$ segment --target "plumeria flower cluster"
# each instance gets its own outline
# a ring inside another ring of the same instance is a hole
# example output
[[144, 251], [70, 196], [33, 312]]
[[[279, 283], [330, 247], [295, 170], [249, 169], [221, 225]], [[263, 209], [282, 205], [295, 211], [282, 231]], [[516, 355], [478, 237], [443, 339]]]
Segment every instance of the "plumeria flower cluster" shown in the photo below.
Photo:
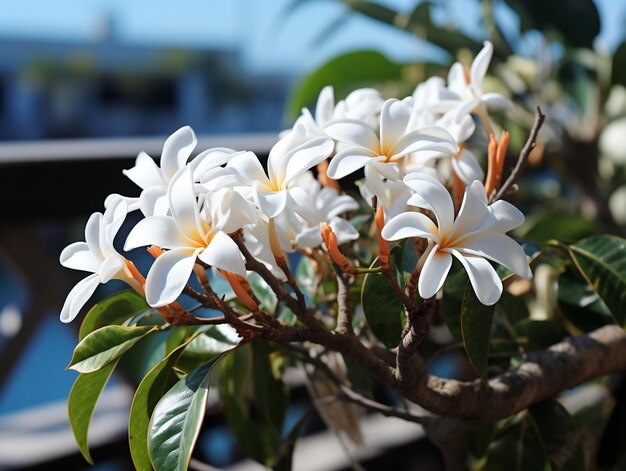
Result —
[[[194, 276], [210, 291], [206, 268], [227, 279], [237, 297], [254, 314], [260, 308], [246, 280], [251, 270], [265, 270], [295, 291], [287, 254], [298, 251], [307, 256], [327, 254], [337, 268], [355, 276], [366, 271], [350, 246], [358, 244], [365, 233], [350, 217], [369, 205], [376, 208], [376, 222], [381, 270], [390, 270], [389, 242], [412, 238], [424, 247], [414, 272], [418, 293], [423, 299], [433, 298], [442, 287], [455, 257], [463, 265], [480, 302], [493, 305], [504, 290], [492, 262], [501, 264], [524, 279], [532, 276], [524, 250], [506, 233], [523, 223], [524, 215], [511, 204], [494, 197], [500, 187], [509, 134], [502, 131], [496, 140], [487, 112], [489, 107], [510, 105], [504, 96], [482, 92], [482, 85], [494, 48], [488, 41], [469, 69], [454, 63], [446, 80], [434, 77], [419, 85], [411, 97], [385, 99], [375, 89], [359, 89], [336, 104], [332, 87], [322, 89], [314, 114], [305, 109], [292, 128], [284, 132], [270, 151], [266, 167], [253, 152], [218, 147], [196, 153], [197, 139], [189, 126], [177, 130], [164, 144], [159, 166], [148, 154], [140, 153], [134, 166], [124, 172], [141, 190], [138, 197], [111, 195], [105, 202], [105, 212], [93, 214], [87, 224], [84, 241], [69, 245], [60, 256], [63, 266], [92, 273], [69, 293], [60, 318], [66, 323], [74, 319], [100, 283], [119, 278], [147, 299], [149, 305], [165, 313], [180, 312], [179, 296], [190, 293], [188, 282]], [[143, 215], [120, 246], [126, 251], [145, 246], [156, 259], [145, 276], [115, 247], [114, 240], [128, 213], [136, 211]], [[359, 189], [364, 205], [342, 191], [338, 181], [354, 173], [360, 176]], [[471, 138], [481, 132], [489, 141], [488, 149], [470, 149]], [[486, 154], [486, 170], [478, 162]]]

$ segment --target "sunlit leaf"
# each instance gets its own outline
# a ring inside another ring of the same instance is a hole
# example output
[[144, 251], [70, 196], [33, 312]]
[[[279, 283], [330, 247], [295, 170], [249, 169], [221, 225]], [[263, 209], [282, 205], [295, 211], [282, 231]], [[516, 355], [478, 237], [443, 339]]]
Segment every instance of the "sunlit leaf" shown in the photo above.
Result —
[[116, 324], [121, 324], [125, 321], [141, 313], [150, 309], [150, 307], [142, 296], [131, 290], [127, 290], [115, 294], [106, 298], [99, 302], [89, 310], [84, 319], [79, 330], [79, 341], [84, 339], [88, 334], [104, 326]]
[[112, 325], [101, 328], [87, 335], [76, 347], [68, 368], [78, 371], [80, 373], [89, 373], [99, 369], [116, 359], [131, 348], [141, 339], [150, 333], [159, 329], [155, 326], [136, 326], [130, 327]]
[[150, 418], [155, 407], [164, 394], [177, 382], [178, 378], [174, 371], [174, 367], [185, 349], [194, 338], [200, 334], [195, 334], [173, 350], [145, 376], [139, 385], [134, 396], [130, 411], [128, 429], [129, 441], [131, 456], [136, 469], [147, 470], [152, 468], [148, 447], [148, 435]]
[[622, 326], [626, 326], [626, 240], [610, 235], [600, 235], [591, 237], [569, 247], [571, 257], [579, 271], [602, 300], [611, 312], [616, 322]]
[[583, 280], [576, 280], [572, 275], [564, 274], [559, 277], [558, 282], [557, 298], [559, 306], [564, 316], [577, 327], [586, 332], [591, 331], [603, 326], [614, 322], [612, 317], [606, 306], [592, 287]]
[[74, 435], [82, 455], [90, 464], [94, 464], [89, 451], [88, 442], [88, 431], [98, 398], [108, 381], [117, 364], [117, 359], [96, 371], [79, 375], [73, 385], [68, 398], [68, 417]]
[[213, 368], [223, 355], [219, 355], [179, 381], [159, 400], [154, 409], [149, 425], [148, 448], [151, 461], [155, 471], [187, 471], [192, 452], [197, 439], [205, 412], [211, 373]]

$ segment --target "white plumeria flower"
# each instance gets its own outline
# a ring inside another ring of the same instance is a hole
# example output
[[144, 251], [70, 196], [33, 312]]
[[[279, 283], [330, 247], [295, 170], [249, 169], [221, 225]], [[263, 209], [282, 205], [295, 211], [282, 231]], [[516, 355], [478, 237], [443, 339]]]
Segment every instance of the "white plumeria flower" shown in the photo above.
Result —
[[312, 217], [309, 207], [310, 203], [306, 192], [293, 183], [295, 179], [325, 159], [332, 153], [334, 146], [332, 139], [324, 137], [307, 138], [306, 128], [300, 122], [270, 150], [268, 161], [268, 171], [267, 176], [257, 157], [251, 152], [236, 153], [224, 169], [217, 169], [205, 175], [205, 182], [212, 188], [228, 187], [235, 188], [249, 188], [252, 199], [262, 213], [269, 218], [275, 218], [288, 207], [308, 220]]
[[[177, 130], [165, 141], [159, 167], [147, 153], [141, 152], [136, 159], [135, 166], [122, 172], [132, 181], [143, 190], [139, 199], [131, 199], [133, 204], [129, 204], [129, 211], [140, 209], [145, 216], [160, 215], [168, 214], [169, 209], [167, 195], [168, 185], [180, 169], [185, 167], [189, 158], [197, 143], [197, 138], [191, 127], [186, 126]], [[200, 176], [212, 168], [225, 164], [235, 152], [231, 149], [223, 148], [215, 148], [206, 151], [198, 155], [193, 161], [191, 165], [194, 171], [195, 181], [199, 181]]]
[[[332, 86], [326, 86], [321, 91], [316, 103], [315, 116], [313, 116], [307, 108], [302, 108], [302, 114], [295, 123], [300, 123], [305, 126], [308, 138], [309, 137], [327, 136], [324, 131], [324, 127], [333, 117], [335, 107], [334, 100], [334, 92]], [[287, 131], [284, 135], [285, 135], [289, 132]]]
[[354, 119], [364, 122], [374, 129], [378, 129], [379, 118], [384, 101], [379, 91], [373, 88], [363, 88], [352, 91], [345, 99], [338, 102], [333, 111], [332, 119]]
[[311, 172], [307, 172], [293, 182], [304, 190], [310, 199], [310, 213], [311, 220], [305, 221], [293, 213], [283, 213], [284, 217], [277, 221], [289, 234], [294, 245], [301, 248], [311, 248], [318, 247], [322, 244], [321, 223], [328, 223], [335, 233], [339, 245], [359, 238], [359, 233], [348, 221], [338, 216], [349, 211], [357, 210], [359, 206], [357, 201], [349, 195], [340, 195], [335, 189], [321, 186], [319, 182], [314, 178]]
[[489, 41], [485, 41], [482, 49], [474, 59], [470, 67], [469, 72], [458, 62], [452, 65], [448, 75], [448, 85], [447, 90], [453, 94], [453, 97], [444, 97], [438, 106], [441, 108], [451, 107], [455, 106], [455, 101], [458, 100], [474, 103], [474, 108], [500, 108], [504, 109], [512, 107], [512, 102], [502, 94], [498, 93], [483, 93], [483, 82], [493, 55], [494, 45]]
[[255, 210], [242, 196], [232, 190], [224, 189], [219, 192], [202, 195], [200, 205], [196, 199], [191, 167], [184, 168], [173, 178], [167, 193], [171, 215], [154, 215], [142, 220], [132, 229], [126, 241], [125, 251], [142, 246], [153, 245], [168, 250], [156, 259], [150, 270], [146, 279], [146, 300], [152, 307], [161, 307], [172, 303], [180, 295], [190, 276], [197, 258], [215, 268], [245, 276], [246, 272], [244, 259], [236, 243], [226, 234], [256, 221]]
[[374, 165], [379, 172], [389, 179], [397, 180], [401, 178], [399, 165], [404, 156], [417, 151], [433, 151], [448, 154], [452, 153], [455, 148], [454, 140], [445, 129], [438, 127], [431, 127], [418, 130], [407, 130], [411, 116], [412, 107], [408, 102], [391, 99], [385, 102], [381, 111], [379, 136], [365, 122], [357, 120], [339, 120], [330, 122], [325, 129], [327, 134], [346, 146], [331, 159], [327, 173], [330, 178], [339, 179], [354, 172], [367, 165]]
[[365, 178], [359, 186], [360, 193], [364, 200], [371, 206], [373, 196], [377, 196], [377, 205], [382, 206], [386, 220], [407, 210], [407, 202], [412, 193], [409, 187], [401, 180], [391, 180], [386, 178], [373, 166], [366, 166], [364, 170], [365, 174]]
[[466, 190], [458, 215], [454, 218], [454, 207], [451, 196], [441, 183], [426, 174], [410, 174], [405, 179], [405, 183], [416, 193], [407, 201], [410, 205], [430, 210], [434, 213], [436, 223], [420, 212], [406, 212], [395, 217], [386, 224], [382, 232], [383, 237], [388, 240], [397, 240], [412, 237], [422, 237], [432, 241], [419, 278], [418, 289], [422, 298], [429, 298], [435, 295], [442, 286], [451, 267], [453, 255], [459, 260], [467, 272], [473, 288], [480, 302], [486, 305], [493, 305], [500, 298], [503, 288], [501, 280], [488, 260], [500, 263], [523, 278], [530, 279], [532, 275], [526, 256], [520, 245], [504, 233], [523, 221], [523, 215], [514, 207], [506, 202], [488, 207], [484, 188], [479, 181], [473, 182]]
[[436, 121], [437, 125], [447, 130], [453, 138], [455, 143], [454, 150], [449, 154], [443, 154], [439, 152], [425, 151], [409, 155], [405, 160], [404, 170], [408, 174], [422, 169], [435, 159], [448, 159], [454, 172], [462, 182], [468, 185], [475, 180], [484, 180], [484, 171], [471, 151], [466, 148], [464, 144], [473, 134], [476, 126], [470, 113], [474, 105], [470, 102], [462, 102], [458, 105], [444, 114], [441, 118]]
[[80, 282], [69, 292], [60, 314], [61, 321], [67, 323], [72, 321], [95, 291], [99, 284], [115, 279], [124, 281], [137, 291], [143, 292], [142, 286], [126, 270], [126, 259], [116, 251], [113, 245], [113, 241], [127, 214], [127, 205], [125, 199], [119, 198], [110, 198], [109, 204], [104, 213], [97, 212], [91, 215], [85, 227], [85, 242], [78, 242], [71, 244], [64, 249], [60, 256], [60, 263], [65, 267], [92, 273]]

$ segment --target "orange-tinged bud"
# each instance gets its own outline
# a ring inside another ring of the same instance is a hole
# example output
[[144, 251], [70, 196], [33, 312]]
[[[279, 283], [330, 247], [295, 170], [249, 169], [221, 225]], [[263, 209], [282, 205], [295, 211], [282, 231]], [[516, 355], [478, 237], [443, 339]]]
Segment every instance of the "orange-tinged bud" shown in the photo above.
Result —
[[354, 274], [356, 271], [344, 255], [339, 250], [336, 236], [332, 229], [329, 225], [322, 223], [322, 237], [327, 249], [329, 255], [334, 263], [345, 273]]
[[259, 312], [259, 307], [257, 303], [253, 298], [252, 292], [250, 286], [244, 278], [234, 273], [223, 270], [219, 270], [222, 275], [226, 278], [238, 299], [253, 313]]
[[388, 242], [383, 238], [381, 233], [383, 229], [384, 225], [384, 210], [382, 205], [378, 205], [375, 215], [375, 221], [377, 229], [377, 233], [379, 252], [379, 260], [382, 270], [391, 270], [390, 251]]
[[154, 245], [149, 247], [148, 246], [147, 250], [155, 259], [157, 258], [164, 253], [164, 250], [157, 246]]

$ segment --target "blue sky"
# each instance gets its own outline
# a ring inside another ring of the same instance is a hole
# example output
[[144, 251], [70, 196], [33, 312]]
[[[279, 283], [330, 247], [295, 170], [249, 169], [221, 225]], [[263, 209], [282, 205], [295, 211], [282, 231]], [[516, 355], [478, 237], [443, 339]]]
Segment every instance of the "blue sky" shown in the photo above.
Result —
[[[2, 11], [0, 18], [0, 35], [51, 39], [93, 38], [104, 18], [110, 16], [114, 18], [118, 35], [122, 40], [131, 42], [185, 45], [205, 45], [220, 44], [241, 48], [246, 65], [256, 69], [301, 71], [311, 68], [340, 51], [369, 47], [381, 50], [392, 57], [403, 59], [422, 56], [426, 53], [411, 37], [375, 23], [355, 16], [334, 35], [322, 44], [315, 45], [315, 40], [329, 22], [341, 15], [342, 7], [330, 1], [320, 0], [309, 2], [290, 16], [284, 17], [281, 13], [290, 0], [53, 0], [0, 0]], [[601, 12], [604, 28], [599, 44], [603, 49], [612, 50], [623, 33], [623, 26], [626, 22], [626, 0], [596, 0]], [[463, 29], [469, 30], [478, 20], [479, 12], [467, 6], [469, 0], [451, 0], [444, 16], [455, 19]], [[404, 11], [414, 4], [414, 0], [381, 0]]]

